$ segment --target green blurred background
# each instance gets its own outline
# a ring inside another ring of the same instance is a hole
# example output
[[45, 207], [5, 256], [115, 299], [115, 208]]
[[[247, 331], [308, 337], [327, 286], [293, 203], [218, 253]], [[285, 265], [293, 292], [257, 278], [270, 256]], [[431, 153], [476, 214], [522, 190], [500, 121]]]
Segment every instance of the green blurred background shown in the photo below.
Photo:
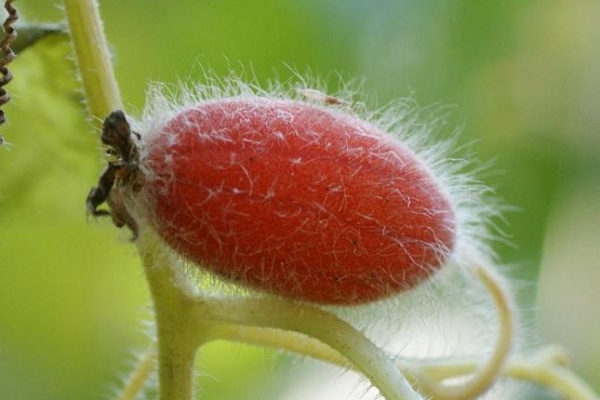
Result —
[[[493, 160], [483, 178], [510, 207], [503, 221], [496, 221], [507, 238], [495, 246], [520, 291], [521, 306], [529, 318], [524, 325], [537, 329], [544, 341], [561, 342], [573, 356], [574, 368], [600, 390], [600, 221], [600, 3], [596, 0], [481, 1], [331, 0], [203, 0], [172, 2], [145, 0], [108, 0], [100, 2], [106, 30], [114, 53], [116, 72], [129, 113], [139, 114], [148, 82], [202, 81], [202, 66], [224, 75], [229, 70], [251, 69], [260, 83], [292, 77], [292, 69], [322, 77], [339, 75], [345, 79], [365, 79], [364, 90], [381, 105], [394, 99], [410, 97], [421, 106], [441, 105], [453, 110], [445, 120], [448, 134], [460, 128], [463, 142], [471, 142], [480, 160]], [[106, 399], [133, 362], [132, 352], [145, 348], [144, 321], [149, 317], [149, 300], [140, 265], [125, 233], [116, 231], [110, 224], [85, 220], [84, 198], [103, 167], [98, 135], [86, 121], [67, 43], [59, 36], [50, 37], [23, 52], [11, 66], [16, 79], [8, 87], [14, 99], [6, 108], [11, 123], [1, 130], [13, 149], [0, 149], [0, 396], [3, 400]], [[262, 351], [216, 342], [203, 353], [203, 398], [225, 400], [276, 397], [285, 383], [264, 377], [273, 375], [277, 362], [264, 360]], [[59, 21], [63, 18], [56, 2], [46, 0], [17, 2], [27, 21]]]

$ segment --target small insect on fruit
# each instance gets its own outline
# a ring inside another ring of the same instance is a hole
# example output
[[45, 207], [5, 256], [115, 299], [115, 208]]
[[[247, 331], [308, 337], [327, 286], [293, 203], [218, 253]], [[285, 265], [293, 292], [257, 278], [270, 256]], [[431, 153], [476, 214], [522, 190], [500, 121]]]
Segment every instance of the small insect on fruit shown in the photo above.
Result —
[[88, 198], [88, 207], [96, 216], [105, 213], [96, 209], [118, 187], [118, 200], [129, 190], [128, 206], [138, 208], [139, 222], [133, 219], [122, 202], [112, 201], [113, 218], [118, 226], [127, 225], [136, 233], [138, 223], [148, 223], [171, 248], [187, 259], [233, 282], [268, 293], [321, 304], [353, 305], [385, 298], [411, 287], [427, 278], [444, 264], [452, 251], [455, 240], [455, 213], [450, 200], [425, 164], [402, 142], [373, 125], [338, 109], [291, 100], [247, 96], [205, 101], [182, 110], [167, 122], [143, 132], [138, 144], [136, 134], [126, 134], [125, 117], [119, 112], [111, 114], [105, 123], [103, 141], [114, 149], [117, 161], [111, 164]]

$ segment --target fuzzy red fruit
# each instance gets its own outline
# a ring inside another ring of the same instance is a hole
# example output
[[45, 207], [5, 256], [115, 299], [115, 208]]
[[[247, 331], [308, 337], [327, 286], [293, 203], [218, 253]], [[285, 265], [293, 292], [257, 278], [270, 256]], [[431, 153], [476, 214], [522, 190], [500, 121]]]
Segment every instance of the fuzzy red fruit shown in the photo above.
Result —
[[413, 286], [443, 265], [454, 244], [454, 214], [452, 206], [426, 167], [401, 142], [368, 123], [339, 111], [293, 101], [256, 98], [229, 98], [201, 104], [180, 113], [147, 141], [146, 167], [149, 172], [145, 189], [154, 215], [153, 224], [163, 239], [174, 249], [193, 262], [226, 278], [249, 287], [291, 298], [324, 304], [352, 305], [381, 299]]

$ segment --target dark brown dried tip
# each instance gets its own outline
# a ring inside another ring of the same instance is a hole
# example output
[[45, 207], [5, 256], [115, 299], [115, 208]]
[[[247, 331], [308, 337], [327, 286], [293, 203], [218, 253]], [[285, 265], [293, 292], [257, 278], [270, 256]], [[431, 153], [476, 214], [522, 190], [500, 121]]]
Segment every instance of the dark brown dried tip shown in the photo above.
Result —
[[[140, 190], [144, 182], [137, 166], [138, 158], [138, 151], [133, 139], [139, 139], [139, 135], [131, 130], [124, 113], [119, 110], [111, 113], [104, 121], [101, 141], [110, 148], [106, 151], [115, 159], [108, 162], [108, 166], [100, 177], [97, 186], [91, 188], [86, 200], [87, 212], [95, 217], [104, 216], [111, 216], [114, 225], [120, 228], [126, 226], [132, 230], [132, 241], [136, 240], [139, 234], [139, 226], [127, 209], [123, 200], [122, 189], [127, 187], [135, 191]], [[106, 202], [110, 211], [97, 208]]]

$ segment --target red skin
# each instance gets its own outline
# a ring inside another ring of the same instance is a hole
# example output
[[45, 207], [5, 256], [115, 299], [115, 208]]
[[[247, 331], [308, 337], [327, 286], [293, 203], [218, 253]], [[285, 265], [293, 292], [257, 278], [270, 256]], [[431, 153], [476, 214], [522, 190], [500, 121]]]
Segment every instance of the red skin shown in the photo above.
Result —
[[385, 298], [416, 285], [443, 265], [454, 244], [454, 213], [450, 203], [428, 171], [402, 143], [365, 122], [335, 110], [284, 100], [230, 98], [199, 105], [183, 112], [170, 121], [162, 132], [149, 140], [146, 165], [151, 172], [145, 189], [153, 209], [155, 227], [165, 241], [186, 258], [219, 275], [248, 287], [291, 298], [322, 304], [353, 305]]

